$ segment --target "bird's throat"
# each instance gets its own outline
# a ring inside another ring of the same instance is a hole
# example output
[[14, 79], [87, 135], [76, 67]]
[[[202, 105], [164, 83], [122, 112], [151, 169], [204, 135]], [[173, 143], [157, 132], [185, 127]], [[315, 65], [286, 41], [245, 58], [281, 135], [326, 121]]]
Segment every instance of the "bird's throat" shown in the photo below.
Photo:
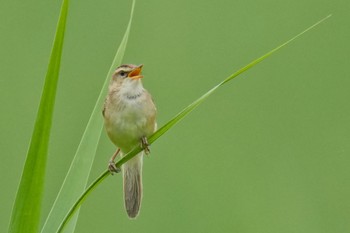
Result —
[[125, 98], [129, 100], [135, 100], [141, 97], [143, 93], [143, 91], [142, 91], [138, 93], [129, 94], [125, 94]]
[[145, 90], [144, 90], [143, 86], [139, 80], [135, 80], [137, 81], [128, 82], [123, 84], [123, 86], [119, 89], [118, 93], [122, 100], [123, 99], [125, 101], [131, 101], [139, 99], [143, 95]]

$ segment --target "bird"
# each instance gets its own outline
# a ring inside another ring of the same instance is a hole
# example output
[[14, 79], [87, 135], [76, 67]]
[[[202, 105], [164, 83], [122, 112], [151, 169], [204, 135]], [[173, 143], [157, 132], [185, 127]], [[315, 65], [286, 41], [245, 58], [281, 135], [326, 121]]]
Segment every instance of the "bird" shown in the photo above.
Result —
[[[102, 112], [104, 119], [104, 125], [108, 136], [117, 149], [109, 162], [108, 167], [109, 171], [113, 174], [122, 171], [123, 179], [124, 205], [129, 218], [133, 219], [137, 217], [140, 211], [143, 191], [142, 178], [143, 156], [150, 153], [149, 145], [147, 138], [155, 132], [157, 128], [156, 118], [157, 110], [151, 95], [143, 86], [141, 79], [144, 77], [141, 73], [143, 65], [126, 64], [118, 66], [113, 74], [108, 88], [108, 92]], [[137, 146], [141, 146], [143, 150], [134, 157], [121, 166], [121, 169], [116, 167], [114, 160], [119, 153], [123, 156]]]

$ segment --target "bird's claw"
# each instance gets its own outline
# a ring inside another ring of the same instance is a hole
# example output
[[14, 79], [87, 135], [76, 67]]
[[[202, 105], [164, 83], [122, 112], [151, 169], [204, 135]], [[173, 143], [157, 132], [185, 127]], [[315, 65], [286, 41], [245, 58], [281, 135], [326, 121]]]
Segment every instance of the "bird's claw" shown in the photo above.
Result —
[[118, 173], [122, 170], [120, 168], [116, 166], [114, 161], [110, 160], [112, 161], [109, 161], [108, 165], [108, 169], [113, 176], [114, 173]]
[[148, 141], [146, 137], [142, 137], [141, 140], [141, 146], [143, 150], [144, 150], [146, 155], [149, 155], [150, 153], [149, 145]]

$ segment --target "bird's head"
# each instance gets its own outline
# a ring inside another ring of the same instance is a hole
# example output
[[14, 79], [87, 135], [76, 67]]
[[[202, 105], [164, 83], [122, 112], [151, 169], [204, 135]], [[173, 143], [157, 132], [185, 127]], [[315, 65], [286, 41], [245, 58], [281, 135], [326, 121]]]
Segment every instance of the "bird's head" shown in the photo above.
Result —
[[129, 64], [125, 64], [120, 66], [114, 71], [113, 78], [114, 81], [123, 82], [132, 82], [137, 80], [141, 81], [139, 80], [144, 77], [141, 75], [141, 71], [143, 66], [142, 64], [140, 65]]
[[125, 64], [120, 66], [115, 70], [115, 71], [112, 78], [112, 82], [110, 87], [111, 87], [116, 90], [121, 91], [121, 93], [126, 93], [126, 95], [132, 95], [137, 92], [138, 93], [143, 90], [143, 86], [141, 80], [143, 76], [141, 72], [143, 65]]

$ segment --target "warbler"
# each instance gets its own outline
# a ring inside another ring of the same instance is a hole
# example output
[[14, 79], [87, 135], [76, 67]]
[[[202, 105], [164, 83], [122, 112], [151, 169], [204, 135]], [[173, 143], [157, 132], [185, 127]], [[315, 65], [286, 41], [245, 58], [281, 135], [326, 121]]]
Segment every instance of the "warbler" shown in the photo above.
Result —
[[110, 83], [107, 97], [106, 97], [102, 113], [103, 113], [105, 128], [110, 139], [118, 148], [109, 162], [109, 169], [112, 173], [121, 171], [115, 165], [114, 160], [119, 153], [123, 156], [135, 147], [141, 145], [144, 150], [122, 165], [124, 200], [126, 211], [130, 218], [137, 218], [141, 205], [143, 188], [142, 183], [142, 170], [144, 153], [149, 154], [149, 150], [147, 138], [157, 129], [156, 116], [156, 107], [149, 92], [143, 87], [141, 79], [144, 77], [141, 73], [143, 65], [124, 64], [120, 66], [115, 70]]

